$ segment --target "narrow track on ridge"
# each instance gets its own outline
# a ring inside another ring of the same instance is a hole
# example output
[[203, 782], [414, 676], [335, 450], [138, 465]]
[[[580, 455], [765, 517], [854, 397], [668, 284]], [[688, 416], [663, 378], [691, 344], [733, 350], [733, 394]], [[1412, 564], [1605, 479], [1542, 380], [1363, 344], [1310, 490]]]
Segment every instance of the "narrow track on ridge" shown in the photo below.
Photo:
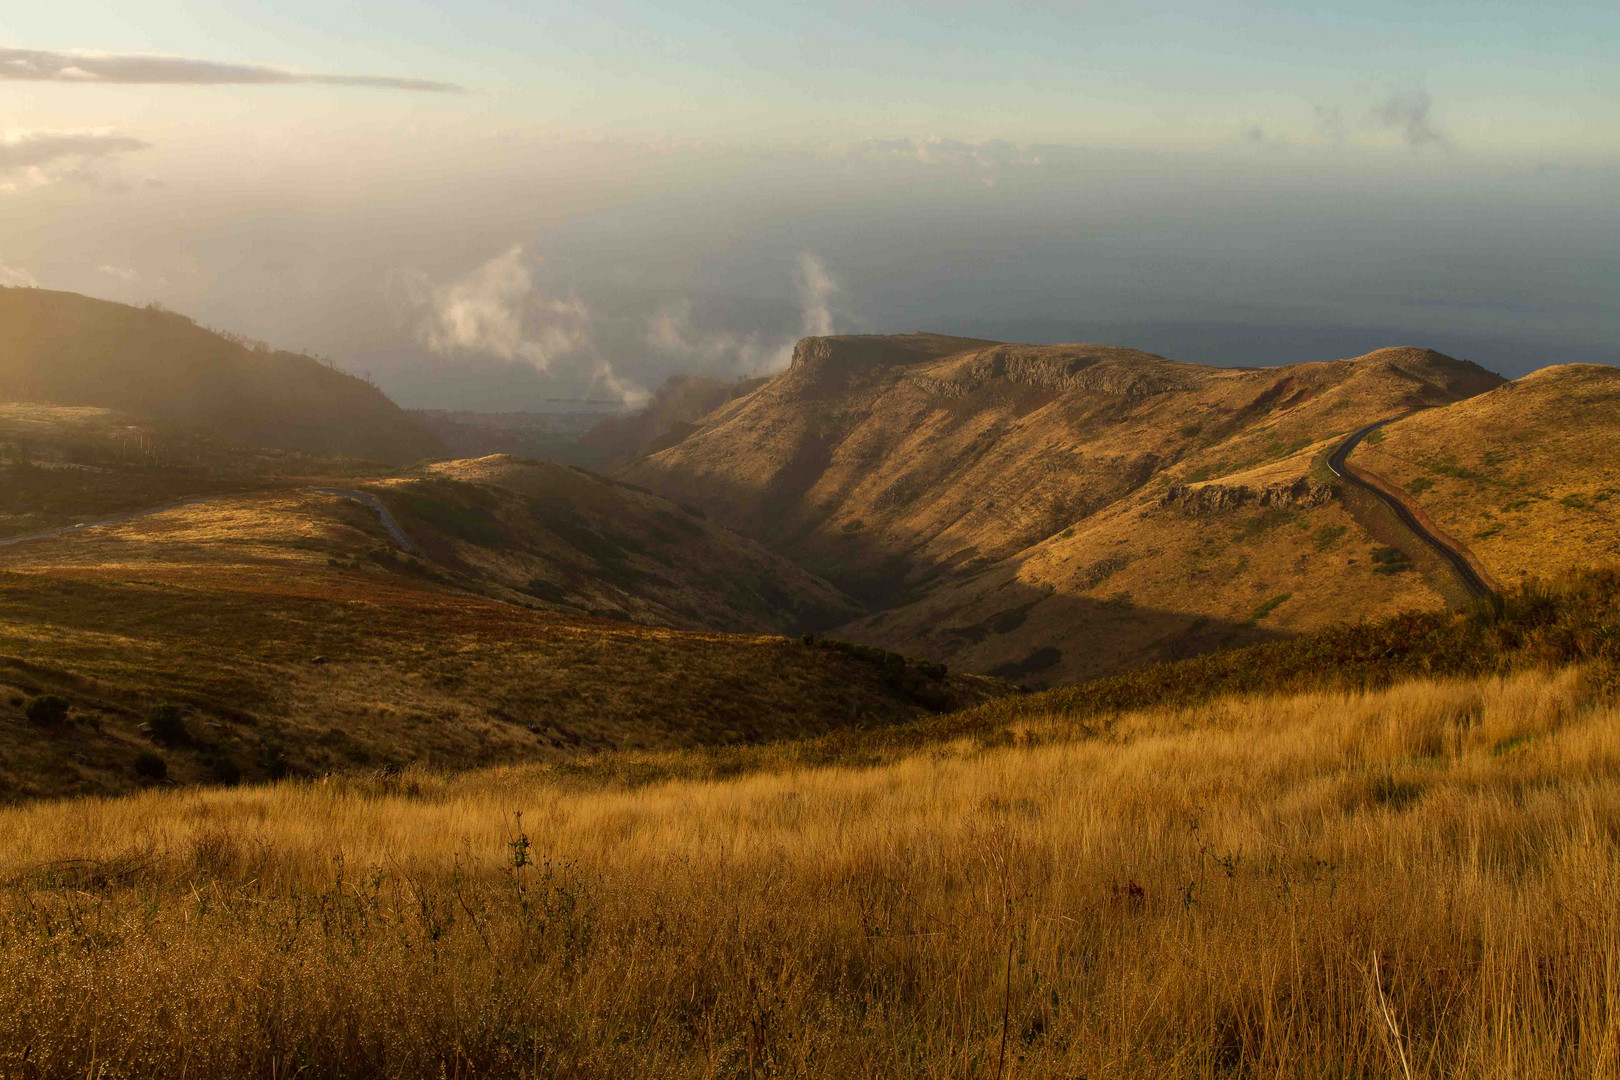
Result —
[[1402, 525], [1445, 559], [1469, 595], [1475, 598], [1485, 598], [1494, 595], [1494, 590], [1482, 579], [1464, 554], [1423, 525], [1404, 502], [1380, 488], [1361, 479], [1348, 469], [1347, 459], [1351, 452], [1372, 432], [1409, 414], [1404, 414], [1372, 423], [1350, 434], [1329, 454], [1326, 463], [1333, 475], [1369, 492], [1393, 512]]

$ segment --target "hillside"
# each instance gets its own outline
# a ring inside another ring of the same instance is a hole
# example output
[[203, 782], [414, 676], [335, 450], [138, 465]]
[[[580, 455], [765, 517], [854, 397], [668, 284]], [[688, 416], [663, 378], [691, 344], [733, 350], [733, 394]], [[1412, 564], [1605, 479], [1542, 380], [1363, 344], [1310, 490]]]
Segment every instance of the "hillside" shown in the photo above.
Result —
[[302, 355], [246, 344], [198, 326], [185, 316], [152, 308], [137, 308], [68, 293], [29, 288], [0, 288], [0, 400], [101, 407], [203, 431], [231, 441], [399, 463], [438, 454], [438, 444], [377, 388]]
[[1269, 369], [1229, 369], [1183, 364], [1141, 352], [1097, 345], [1020, 346], [922, 335], [801, 341], [791, 369], [763, 388], [716, 410], [684, 441], [625, 467], [622, 477], [701, 508], [739, 531], [758, 537], [864, 601], [874, 612], [837, 632], [977, 670], [1050, 683], [1327, 624], [1351, 609], [1372, 616], [1442, 602], [1428, 582], [1373, 559], [1378, 545], [1348, 518], [1312, 464], [1334, 439], [1376, 419], [1472, 397], [1503, 382], [1484, 370], [1424, 349], [1386, 349], [1360, 358]]
[[[58, 1078], [88, 1075], [262, 1077], [267, 1059], [313, 1076], [802, 1077], [1017, 1077], [1612, 1076], [1612, 973], [1619, 960], [1620, 709], [1615, 701], [1617, 645], [1585, 631], [1615, 615], [1612, 573], [1509, 599], [1500, 610], [1401, 619], [1191, 667], [1190, 678], [1126, 680], [1114, 701], [1058, 693], [1007, 698], [967, 716], [773, 746], [604, 755], [447, 775], [420, 768], [224, 790], [149, 790], [135, 796], [0, 809], [0, 1073]], [[1352, 672], [1320, 662], [1348, 646]]]
[[1528, 575], [1558, 574], [1620, 557], [1620, 395], [1620, 368], [1591, 365], [1562, 365], [1545, 368], [1460, 404], [1407, 418], [1386, 428], [1354, 455], [1356, 463], [1385, 477], [1417, 499], [1440, 526], [1467, 544], [1492, 574], [1507, 583]]
[[[807, 646], [797, 639], [741, 634], [695, 633], [537, 611], [469, 593], [443, 567], [397, 551], [373, 512], [352, 499], [299, 488], [228, 496], [116, 524], [0, 548], [0, 801], [127, 790], [152, 782], [135, 769], [144, 754], [158, 757], [168, 778], [186, 783], [428, 763], [445, 768], [571, 758], [588, 751], [758, 742], [903, 720], [1005, 691], [997, 684], [883, 656]], [[55, 697], [65, 702], [60, 713], [37, 702]]]
[[421, 476], [385, 480], [369, 485], [392, 505], [435, 564], [464, 571], [492, 595], [526, 605], [668, 627], [792, 634], [834, 626], [855, 614], [857, 607], [830, 585], [698, 513], [625, 484], [564, 465], [495, 454], [480, 459], [434, 463]]

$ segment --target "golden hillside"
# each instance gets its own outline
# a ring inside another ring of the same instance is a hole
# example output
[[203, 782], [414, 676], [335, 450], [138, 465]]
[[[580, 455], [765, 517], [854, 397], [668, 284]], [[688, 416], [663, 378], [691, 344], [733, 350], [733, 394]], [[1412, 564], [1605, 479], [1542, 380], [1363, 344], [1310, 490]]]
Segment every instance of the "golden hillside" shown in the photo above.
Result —
[[389, 462], [409, 462], [438, 453], [438, 444], [377, 388], [302, 355], [247, 344], [205, 329], [183, 316], [163, 310], [136, 308], [68, 293], [29, 288], [0, 288], [0, 400], [103, 407], [205, 431], [232, 442], [282, 447]]
[[857, 608], [831, 585], [696, 512], [634, 487], [575, 468], [503, 454], [475, 459], [434, 463], [420, 476], [379, 481], [369, 487], [386, 497], [436, 564], [466, 572], [495, 596], [527, 605], [669, 627], [794, 634], [833, 626], [853, 616]]
[[1373, 692], [1240, 697], [1076, 721], [1033, 711], [998, 739], [950, 741], [874, 767], [803, 767], [697, 781], [598, 785], [560, 768], [512, 767], [449, 778], [426, 772], [0, 810], [0, 1074], [43, 1077], [195, 1075], [230, 1080], [294, 1073], [354, 1077], [800, 1078], [1027, 1077], [1614, 1077], [1614, 972], [1620, 964], [1620, 710], [1590, 671], [1569, 669], [1470, 679], [1421, 680]]
[[1386, 477], [1412, 495], [1437, 522], [1468, 546], [1500, 581], [1511, 583], [1526, 575], [1553, 575], [1620, 556], [1620, 369], [1595, 365], [1562, 365], [1545, 368], [1460, 404], [1411, 417], [1389, 426], [1355, 453], [1354, 462]]
[[[228, 496], [117, 524], [0, 548], [0, 800], [125, 790], [144, 782], [134, 767], [141, 754], [158, 754], [170, 778], [186, 783], [419, 763], [453, 767], [565, 757], [608, 748], [728, 745], [898, 721], [1002, 692], [994, 682], [775, 637], [678, 631], [529, 610], [460, 589], [442, 567], [396, 551], [372, 510], [349, 498], [296, 489]], [[185, 736], [164, 740], [160, 709], [180, 718]], [[67, 716], [38, 713], [37, 700], [62, 698]]]
[[739, 531], [758, 536], [877, 609], [838, 632], [967, 666], [1048, 683], [1336, 621], [1350, 608], [1370, 616], [1441, 601], [1416, 574], [1373, 574], [1373, 543], [1336, 505], [1311, 465], [1332, 440], [1374, 420], [1470, 397], [1502, 383], [1494, 374], [1425, 349], [1386, 349], [1355, 359], [1268, 369], [1226, 369], [1183, 364], [1132, 350], [1092, 345], [1018, 346], [924, 335], [805, 340], [788, 373], [716, 411], [684, 442], [626, 467], [623, 477], [699, 506]]

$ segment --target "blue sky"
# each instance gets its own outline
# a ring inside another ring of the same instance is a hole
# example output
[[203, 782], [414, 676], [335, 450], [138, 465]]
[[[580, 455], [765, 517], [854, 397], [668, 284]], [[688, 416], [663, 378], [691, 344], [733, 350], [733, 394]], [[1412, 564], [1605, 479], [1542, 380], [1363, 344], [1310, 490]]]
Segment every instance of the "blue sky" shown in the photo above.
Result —
[[[58, 2], [0, 15], [0, 280], [168, 303], [212, 323], [372, 367], [401, 398], [473, 405], [612, 383], [638, 392], [673, 370], [745, 371], [779, 362], [783, 343], [828, 312], [839, 329], [947, 329], [1032, 337], [1126, 334], [1137, 344], [1233, 362], [1288, 359], [1286, 327], [1301, 328], [1300, 350], [1382, 333], [1461, 343], [1509, 369], [1566, 346], [1585, 358], [1612, 347], [1620, 135], [1620, 6], [1612, 3], [1052, 4], [396, 3]], [[1242, 326], [1271, 350], [1242, 356]], [[806, 291], [807, 257], [827, 286]]]

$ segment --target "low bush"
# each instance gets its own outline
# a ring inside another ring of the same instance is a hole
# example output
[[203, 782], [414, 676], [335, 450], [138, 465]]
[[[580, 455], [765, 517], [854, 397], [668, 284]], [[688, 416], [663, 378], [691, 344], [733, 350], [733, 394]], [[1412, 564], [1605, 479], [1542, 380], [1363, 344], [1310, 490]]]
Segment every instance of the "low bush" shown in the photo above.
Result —
[[57, 727], [66, 723], [68, 715], [69, 703], [63, 698], [53, 695], [42, 695], [29, 701], [25, 708], [25, 716], [29, 723], [41, 727]]

